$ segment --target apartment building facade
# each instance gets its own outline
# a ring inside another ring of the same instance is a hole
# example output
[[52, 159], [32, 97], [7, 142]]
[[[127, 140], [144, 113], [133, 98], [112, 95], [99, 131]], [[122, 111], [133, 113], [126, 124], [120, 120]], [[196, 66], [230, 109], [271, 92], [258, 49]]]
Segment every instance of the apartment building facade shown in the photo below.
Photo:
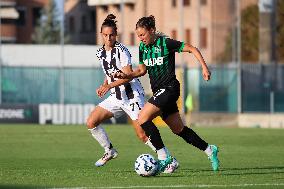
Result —
[[96, 8], [94, 7], [88, 6], [87, 1], [88, 0], [65, 0], [64, 10], [65, 14], [65, 27], [69, 42], [67, 43], [76, 44], [95, 44], [97, 43], [97, 39], [96, 14]]
[[1, 22], [1, 28], [0, 33], [1, 39], [1, 43], [31, 43], [31, 37], [35, 27], [37, 20], [40, 16], [41, 9], [48, 4], [49, 0], [32, 0], [34, 1], [26, 0], [1, 0], [0, 2], [1, 8], [0, 12]]
[[[118, 24], [119, 40], [120, 40], [127, 45], [139, 45], [139, 40], [135, 33], [135, 26], [138, 19], [144, 16], [154, 15], [156, 19], [156, 29], [175, 39], [184, 41], [198, 47], [201, 51], [205, 59], [209, 63], [214, 63], [224, 48], [226, 43], [226, 38], [231, 35], [233, 30], [236, 26], [236, 14], [237, 1], [233, 0], [178, 0], [103, 0], [88, 0], [88, 5], [91, 6], [96, 7], [97, 25], [97, 31], [100, 31], [101, 24], [108, 14], [112, 13], [117, 16]], [[193, 66], [197, 65], [196, 60], [192, 55], [187, 55], [183, 54], [177, 61], [178, 65], [183, 62]], [[253, 4], [257, 4], [258, 0], [239, 0], [241, 9]], [[97, 39], [98, 45], [102, 43], [101, 35], [97, 35]]]

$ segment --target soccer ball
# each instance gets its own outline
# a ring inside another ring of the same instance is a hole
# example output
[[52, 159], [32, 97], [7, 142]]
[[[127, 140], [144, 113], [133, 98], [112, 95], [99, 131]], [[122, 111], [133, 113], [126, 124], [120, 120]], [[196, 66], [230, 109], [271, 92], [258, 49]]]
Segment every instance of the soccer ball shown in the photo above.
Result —
[[142, 154], [136, 159], [135, 164], [135, 170], [137, 174], [144, 177], [153, 176], [155, 174], [158, 167], [158, 163], [152, 155], [148, 154]]

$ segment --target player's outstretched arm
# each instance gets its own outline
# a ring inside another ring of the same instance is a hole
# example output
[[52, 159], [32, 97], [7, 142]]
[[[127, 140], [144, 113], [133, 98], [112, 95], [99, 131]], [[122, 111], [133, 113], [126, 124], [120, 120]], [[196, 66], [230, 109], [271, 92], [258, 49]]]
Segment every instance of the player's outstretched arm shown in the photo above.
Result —
[[125, 72], [119, 73], [115, 73], [113, 76], [116, 78], [124, 79], [128, 79], [133, 80], [131, 79], [136, 78], [142, 76], [146, 74], [146, 66], [143, 64], [139, 64], [137, 68], [131, 72], [127, 73]]
[[[99, 97], [101, 97], [105, 95], [110, 89], [124, 84], [129, 82], [130, 80], [131, 82], [131, 79], [123, 78], [124, 79], [120, 79], [115, 81], [108, 84], [107, 82], [105, 83], [103, 84], [105, 85], [99, 86], [101, 87], [97, 90], [99, 90], [99, 95], [100, 93]], [[133, 71], [131, 65], [128, 65], [124, 67], [123, 66], [122, 71], [124, 73], [131, 73]]]
[[210, 81], [211, 72], [210, 72], [208, 67], [201, 53], [198, 49], [198, 48], [195, 47], [189, 44], [185, 44], [184, 49], [183, 47], [183, 52], [189, 52], [193, 54], [197, 59], [201, 65], [202, 69], [202, 73], [204, 80], [208, 81], [209, 79]]

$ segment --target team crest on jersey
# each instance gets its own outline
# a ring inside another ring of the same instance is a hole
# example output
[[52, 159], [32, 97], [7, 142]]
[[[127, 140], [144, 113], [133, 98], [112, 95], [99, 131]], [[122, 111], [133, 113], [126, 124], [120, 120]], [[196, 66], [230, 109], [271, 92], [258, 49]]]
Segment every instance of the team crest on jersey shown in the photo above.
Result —
[[154, 49], [154, 53], [161, 53], [161, 48], [159, 47], [155, 47]]
[[155, 58], [146, 59], [142, 62], [147, 66], [149, 66], [162, 65], [163, 63], [163, 58], [165, 57], [159, 57]]

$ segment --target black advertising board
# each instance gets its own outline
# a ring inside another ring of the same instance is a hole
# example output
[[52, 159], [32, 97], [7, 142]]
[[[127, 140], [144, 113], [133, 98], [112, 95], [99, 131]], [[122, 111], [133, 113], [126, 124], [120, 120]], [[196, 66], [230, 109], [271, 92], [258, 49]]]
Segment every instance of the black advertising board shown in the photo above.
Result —
[[38, 123], [39, 119], [38, 110], [38, 105], [34, 105], [16, 104], [3, 104], [1, 105], [0, 106], [0, 123]]

